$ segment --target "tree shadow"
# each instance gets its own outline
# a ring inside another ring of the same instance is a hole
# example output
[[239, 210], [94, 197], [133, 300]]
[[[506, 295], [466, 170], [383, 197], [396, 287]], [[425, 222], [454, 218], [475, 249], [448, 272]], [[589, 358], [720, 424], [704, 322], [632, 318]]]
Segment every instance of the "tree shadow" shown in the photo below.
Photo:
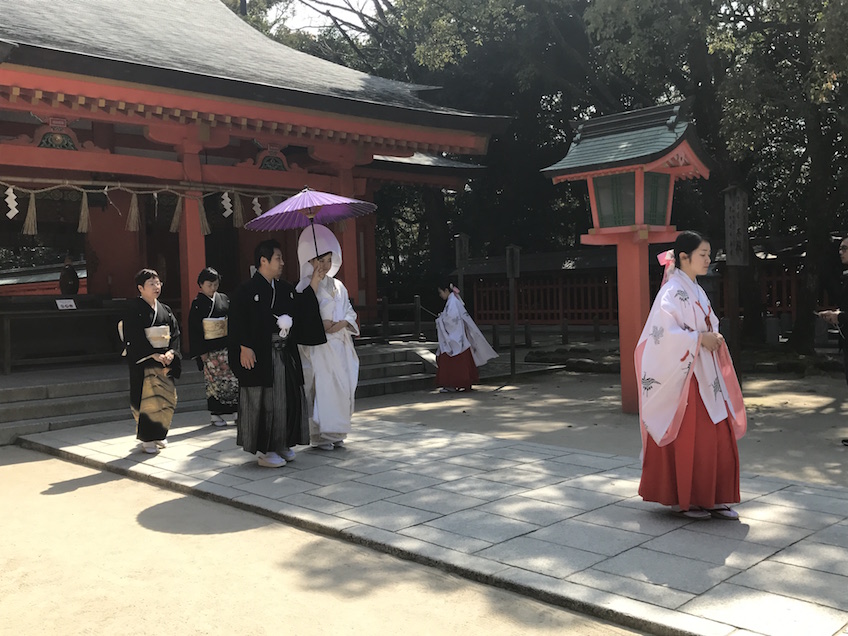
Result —
[[170, 534], [187, 535], [209, 535], [235, 533], [265, 527], [277, 522], [258, 515], [193, 497], [186, 496], [156, 504], [140, 512], [137, 516], [138, 523], [143, 527], [153, 531]]
[[[358, 545], [345, 545], [345, 560], [339, 561], [336, 549], [327, 550], [325, 542], [337, 540], [316, 537], [295, 554], [288, 555], [278, 562], [278, 567], [289, 575], [297, 577], [299, 588], [310, 591], [333, 590], [333, 594], [349, 603], [384, 593], [408, 594], [412, 597], [426, 598], [428, 612], [443, 608], [447, 615], [460, 614], [462, 610], [450, 609], [467, 600], [470, 587], [485, 602], [486, 614], [498, 621], [507, 621], [515, 627], [515, 633], [585, 633], [587, 616], [513, 592], [496, 587], [471, 581], [458, 575]], [[636, 634], [643, 633], [612, 625], [601, 619], [589, 618], [597, 633], [621, 634], [628, 633]], [[399, 622], [394, 633], [402, 633], [403, 627]], [[602, 631], [604, 625], [610, 625], [609, 632]]]
[[99, 472], [91, 475], [54, 483], [40, 494], [47, 495], [55, 495], [66, 494], [82, 488], [101, 485], [109, 482], [121, 480], [121, 476], [105, 472]]

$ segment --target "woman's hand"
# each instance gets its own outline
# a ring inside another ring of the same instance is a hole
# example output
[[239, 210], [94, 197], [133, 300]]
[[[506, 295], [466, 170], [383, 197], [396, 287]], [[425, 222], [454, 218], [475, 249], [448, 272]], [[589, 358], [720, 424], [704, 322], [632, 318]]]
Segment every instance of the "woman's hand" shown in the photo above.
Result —
[[335, 333], [347, 328], [349, 324], [346, 320], [342, 320], [338, 322], [333, 322], [325, 319], [324, 324], [326, 333], [331, 334]]
[[714, 352], [720, 348], [724, 343], [724, 338], [720, 333], [712, 332], [702, 332], [701, 337], [701, 345], [709, 351]]
[[171, 349], [165, 353], [161, 354], [154, 354], [151, 356], [153, 360], [160, 363], [164, 367], [170, 365], [174, 358], [174, 353]]

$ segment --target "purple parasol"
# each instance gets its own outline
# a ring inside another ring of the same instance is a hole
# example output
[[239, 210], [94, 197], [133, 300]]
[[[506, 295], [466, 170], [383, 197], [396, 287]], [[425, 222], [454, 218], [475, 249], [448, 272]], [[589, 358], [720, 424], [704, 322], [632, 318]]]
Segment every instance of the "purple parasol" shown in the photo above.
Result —
[[324, 225], [348, 218], [366, 215], [374, 211], [377, 206], [372, 203], [305, 188], [301, 191], [244, 225], [247, 229], [259, 231], [270, 231], [302, 228], [316, 222]]

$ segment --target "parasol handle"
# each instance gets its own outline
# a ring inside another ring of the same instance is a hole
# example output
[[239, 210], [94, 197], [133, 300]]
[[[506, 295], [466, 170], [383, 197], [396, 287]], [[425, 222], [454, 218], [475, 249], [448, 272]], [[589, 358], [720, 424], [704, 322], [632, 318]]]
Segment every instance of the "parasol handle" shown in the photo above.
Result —
[[315, 247], [316, 255], [316, 260], [319, 256], [318, 252], [317, 239], [316, 234], [314, 228], [314, 217], [310, 216], [309, 218], [312, 231], [313, 235], [313, 239]]

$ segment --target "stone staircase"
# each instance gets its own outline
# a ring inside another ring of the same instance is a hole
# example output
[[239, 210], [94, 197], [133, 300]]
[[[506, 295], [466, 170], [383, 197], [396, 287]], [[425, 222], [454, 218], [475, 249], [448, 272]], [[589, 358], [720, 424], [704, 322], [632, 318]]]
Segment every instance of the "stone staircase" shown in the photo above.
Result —
[[[69, 367], [20, 372], [0, 377], [0, 445], [13, 443], [18, 435], [56, 430], [95, 423], [126, 420], [129, 428], [133, 425], [128, 402], [129, 383], [125, 364]], [[398, 392], [434, 388], [434, 357], [424, 344], [409, 343], [397, 345], [365, 345], [356, 347], [360, 360], [360, 379], [356, 394], [357, 399]], [[177, 413], [206, 409], [205, 388], [202, 373], [198, 372], [191, 361], [187, 361], [177, 385], [178, 396]]]
[[357, 399], [407, 391], [430, 389], [435, 388], [435, 357], [427, 343], [400, 343], [391, 345], [374, 344], [355, 347], [360, 360], [360, 368], [359, 381], [356, 393]]
[[[13, 443], [17, 435], [55, 430], [103, 422], [126, 420], [128, 427], [133, 425], [129, 407], [129, 382], [125, 364], [45, 370], [40, 378], [34, 376], [28, 384], [24, 384], [14, 375], [5, 377], [18, 380], [7, 387], [4, 378], [0, 378], [0, 445]], [[183, 373], [177, 384], [178, 397], [177, 412], [206, 409], [205, 388], [202, 374], [190, 365]]]

